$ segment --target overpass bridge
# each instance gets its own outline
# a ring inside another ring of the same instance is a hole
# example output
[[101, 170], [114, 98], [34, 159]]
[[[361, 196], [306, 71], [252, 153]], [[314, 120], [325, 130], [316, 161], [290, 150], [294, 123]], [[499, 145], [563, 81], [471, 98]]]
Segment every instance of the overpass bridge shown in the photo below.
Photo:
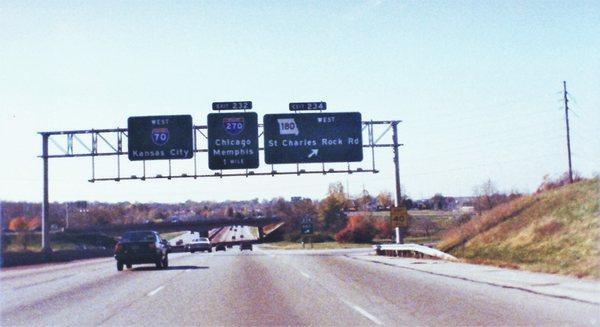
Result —
[[279, 223], [283, 220], [277, 217], [260, 217], [240, 218], [218, 217], [216, 218], [204, 218], [199, 220], [189, 221], [167, 222], [154, 223], [154, 222], [139, 224], [125, 224], [97, 226], [82, 228], [71, 228], [65, 229], [65, 233], [71, 233], [75, 234], [84, 233], [95, 233], [115, 236], [119, 236], [125, 232], [131, 230], [154, 230], [160, 233], [165, 233], [183, 231], [191, 231], [200, 233], [203, 236], [208, 236], [208, 231], [215, 228], [238, 225], [245, 226], [257, 227], [259, 231], [259, 239], [264, 236], [264, 226], [271, 224]]

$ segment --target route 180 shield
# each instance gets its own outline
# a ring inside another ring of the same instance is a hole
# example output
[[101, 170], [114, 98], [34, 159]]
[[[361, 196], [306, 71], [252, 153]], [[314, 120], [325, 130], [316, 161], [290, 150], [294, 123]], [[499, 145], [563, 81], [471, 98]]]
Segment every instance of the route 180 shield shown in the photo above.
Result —
[[241, 133], [244, 129], [244, 118], [242, 117], [226, 117], [224, 118], [223, 119], [223, 126], [226, 131], [230, 134], [233, 135], [237, 135]]

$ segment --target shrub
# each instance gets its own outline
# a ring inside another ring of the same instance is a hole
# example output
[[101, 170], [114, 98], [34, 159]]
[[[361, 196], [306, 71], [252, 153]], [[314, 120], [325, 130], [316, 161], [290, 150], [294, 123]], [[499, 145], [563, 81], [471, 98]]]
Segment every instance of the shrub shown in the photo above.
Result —
[[336, 233], [334, 237], [337, 242], [346, 243], [368, 243], [372, 242], [373, 238], [378, 233], [372, 220], [368, 218], [361, 216], [353, 216], [348, 219], [347, 226], [337, 233]]
[[[553, 179], [549, 175], [545, 175], [542, 182], [536, 191], [536, 194], [538, 194], [548, 190], [555, 189], [559, 187], [563, 186], [569, 183], [569, 175], [567, 171], [558, 177]], [[574, 172], [573, 177], [573, 182], [578, 182], [584, 179], [576, 172]]]
[[384, 218], [385, 219], [376, 219], [374, 223], [375, 229], [376, 229], [376, 233], [375, 238], [382, 239], [387, 239], [391, 237], [393, 233], [393, 229], [389, 220]]
[[14, 231], [18, 233], [17, 236], [17, 243], [21, 244], [23, 248], [23, 250], [27, 250], [28, 241], [27, 234], [26, 236], [28, 229], [28, 224], [27, 220], [23, 217], [17, 217], [12, 219], [11, 219], [8, 226], [9, 229]]

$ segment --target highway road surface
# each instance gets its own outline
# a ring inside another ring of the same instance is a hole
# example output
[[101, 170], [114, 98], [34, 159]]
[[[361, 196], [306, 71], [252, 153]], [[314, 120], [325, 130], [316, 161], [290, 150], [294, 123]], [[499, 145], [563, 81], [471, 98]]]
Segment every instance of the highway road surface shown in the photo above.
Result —
[[254, 241], [258, 239], [258, 230], [256, 227], [244, 226], [229, 226], [222, 229], [214, 235], [212, 239], [212, 243], [221, 243], [247, 241]]
[[307, 325], [354, 326], [371, 325], [598, 325], [600, 321], [600, 305], [594, 303], [538, 294], [513, 288], [501, 287], [363, 260], [370, 249], [357, 250], [287, 251], [262, 248], [242, 252], [235, 246], [226, 251], [200, 254], [178, 253], [170, 255], [170, 268], [160, 271], [149, 265], [134, 266], [132, 270], [117, 272], [113, 258], [92, 259], [68, 263], [4, 269], [0, 273], [0, 326], [124, 325], [216, 325], [220, 326]]

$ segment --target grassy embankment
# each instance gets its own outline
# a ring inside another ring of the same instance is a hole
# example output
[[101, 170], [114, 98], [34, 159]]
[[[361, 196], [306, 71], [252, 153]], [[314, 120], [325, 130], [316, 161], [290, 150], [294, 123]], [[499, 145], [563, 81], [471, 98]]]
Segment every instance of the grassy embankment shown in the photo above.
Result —
[[600, 254], [599, 250], [600, 234], [600, 180], [597, 178], [568, 185], [541, 193], [522, 197], [499, 206], [463, 225], [447, 232], [437, 246], [441, 250], [472, 262], [484, 263], [543, 272], [564, 274], [585, 277], [600, 278]]

